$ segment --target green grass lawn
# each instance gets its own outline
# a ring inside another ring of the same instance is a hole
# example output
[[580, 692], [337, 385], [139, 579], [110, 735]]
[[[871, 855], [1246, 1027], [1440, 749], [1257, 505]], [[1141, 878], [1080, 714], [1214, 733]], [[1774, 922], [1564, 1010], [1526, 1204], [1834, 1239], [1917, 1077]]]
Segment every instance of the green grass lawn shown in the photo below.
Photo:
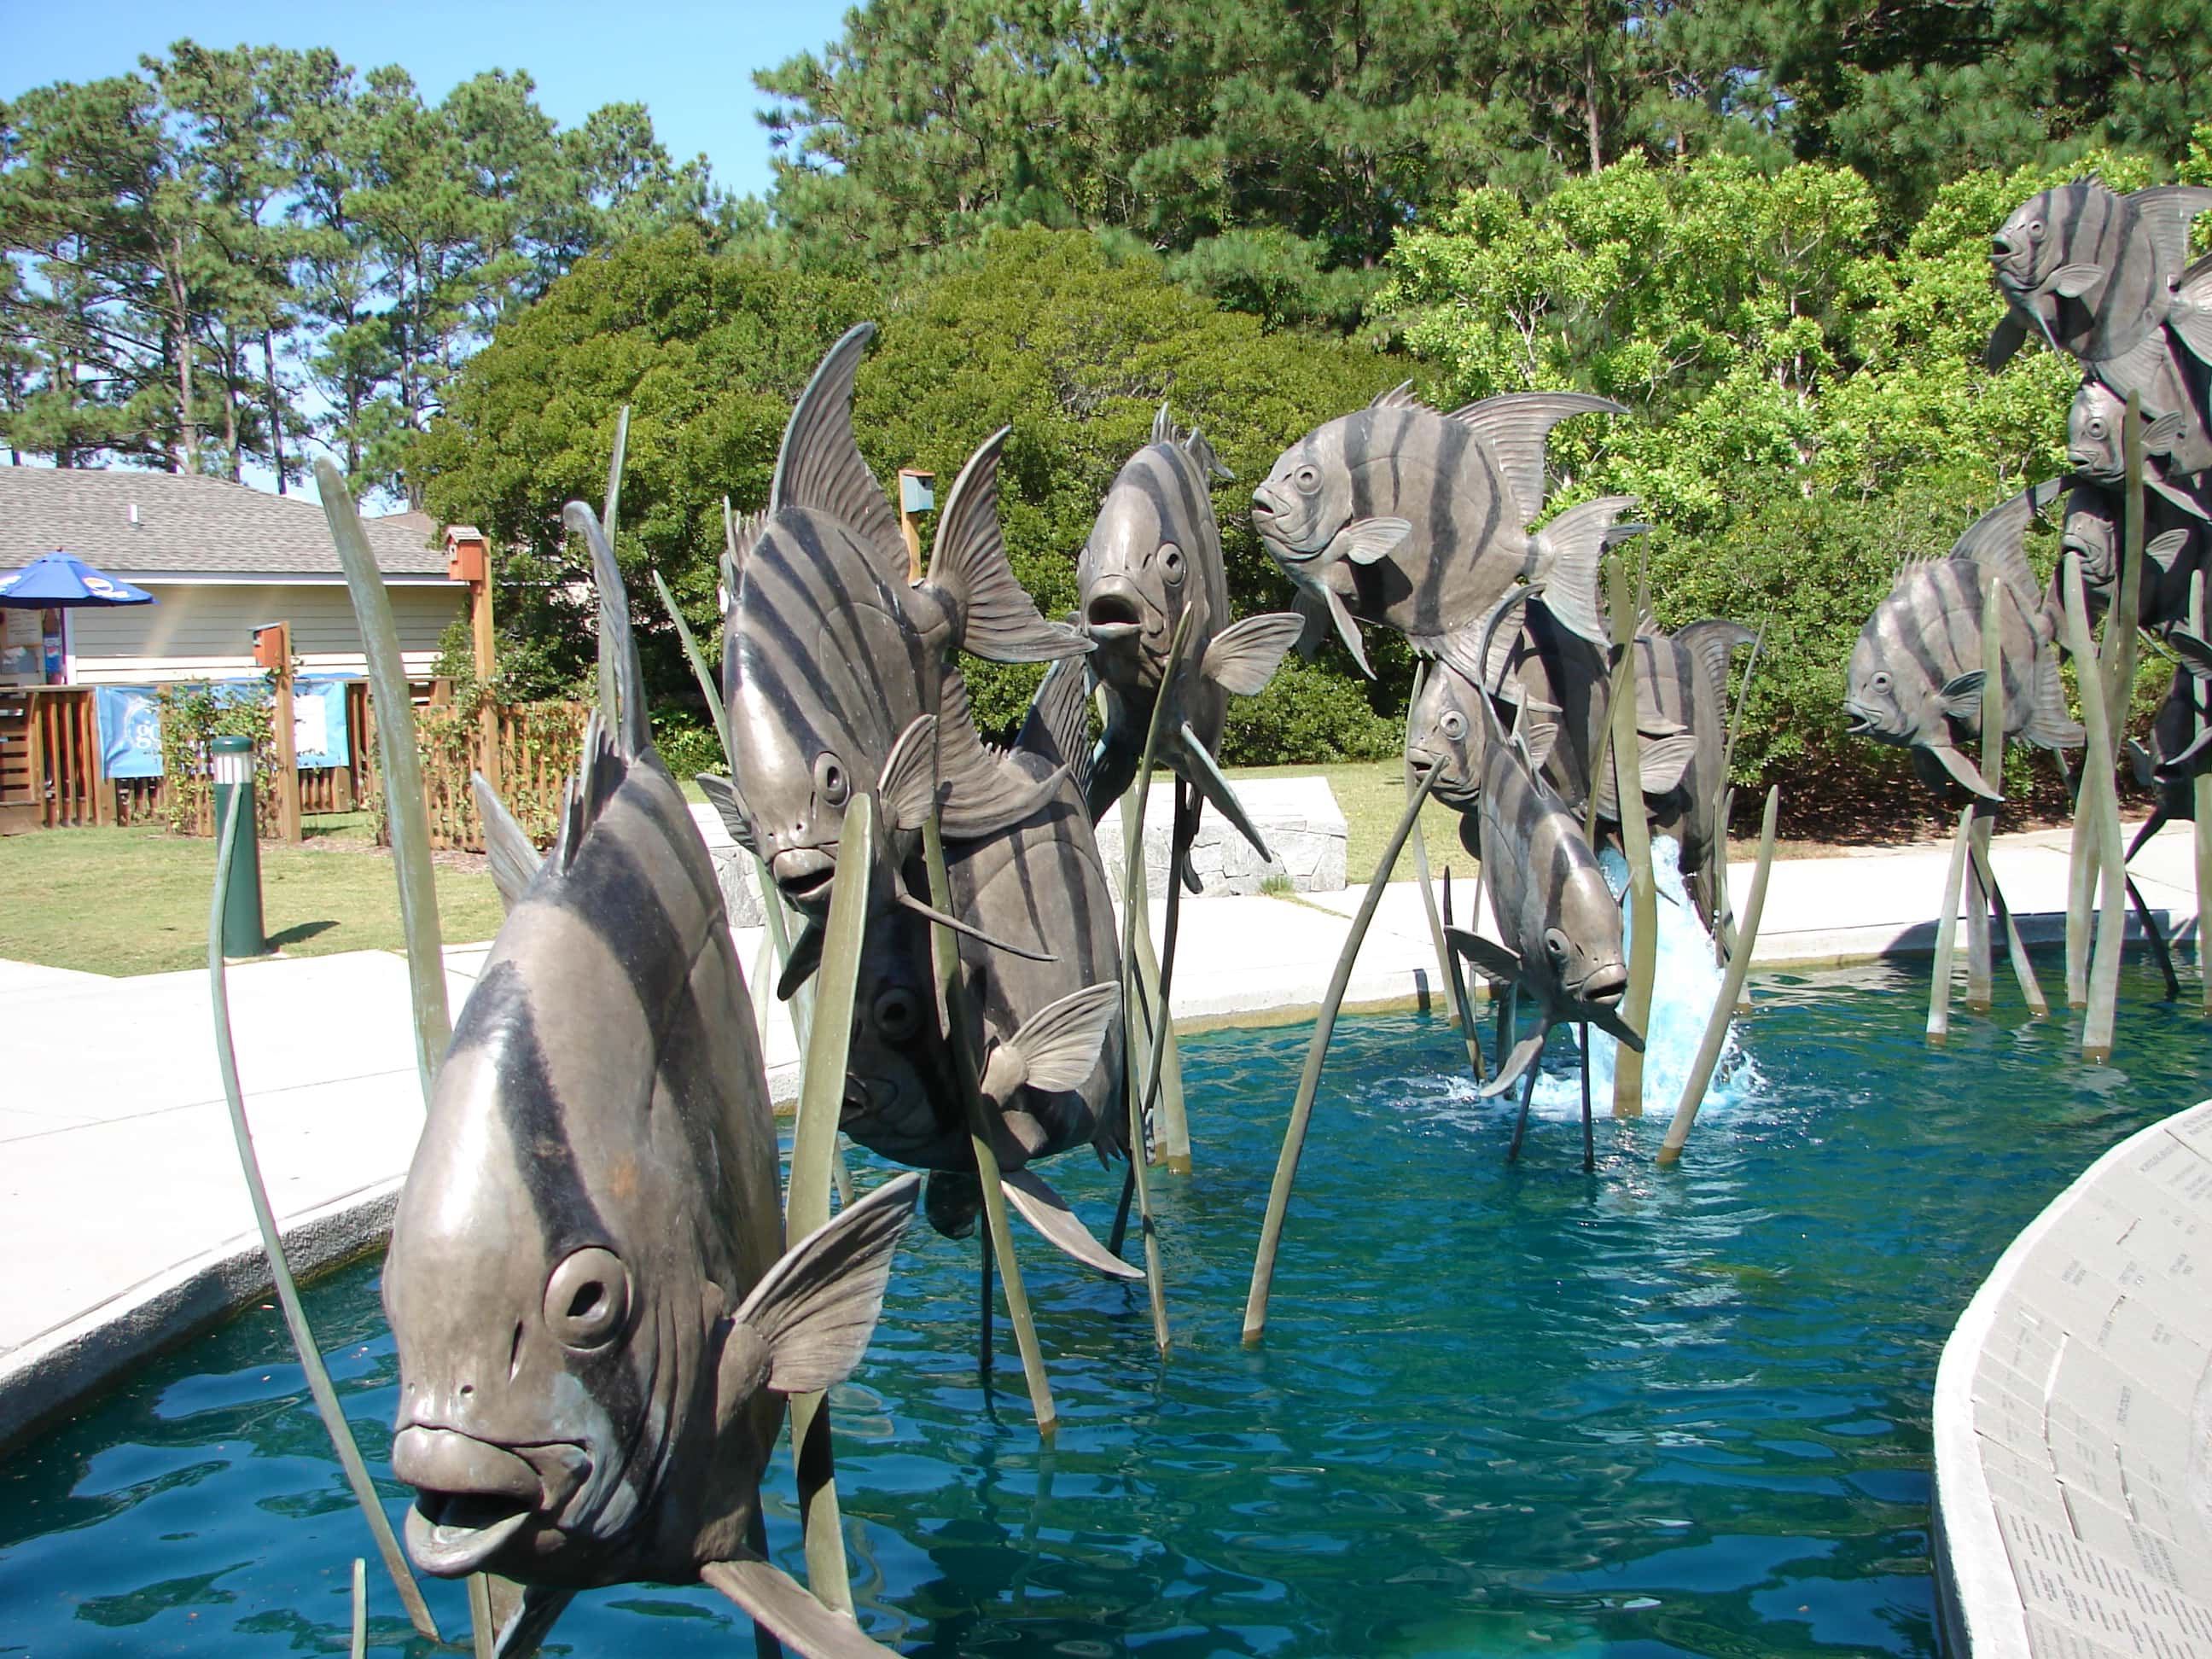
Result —
[[[1370, 880], [1390, 835], [1405, 809], [1406, 793], [1403, 761], [1394, 760], [1318, 766], [1285, 766], [1230, 769], [1231, 780], [1321, 775], [1327, 779], [1347, 823], [1346, 883], [1355, 887]], [[1451, 862], [1464, 874], [1474, 862], [1459, 843], [1459, 814], [1431, 800], [1424, 807], [1420, 822], [1433, 872]], [[1413, 871], [1411, 855], [1402, 854], [1394, 875], [1396, 879], [1411, 879]]]
[[[215, 843], [151, 830], [98, 828], [39, 831], [0, 840], [0, 957], [118, 976], [189, 969], [204, 965]], [[311, 839], [303, 847], [265, 842], [260, 847], [265, 933], [287, 957], [403, 946], [396, 886], [389, 854], [359, 838], [366, 825], [311, 819]], [[443, 937], [448, 944], [487, 939], [497, 930], [502, 912], [493, 884], [485, 874], [441, 867], [435, 872]]]

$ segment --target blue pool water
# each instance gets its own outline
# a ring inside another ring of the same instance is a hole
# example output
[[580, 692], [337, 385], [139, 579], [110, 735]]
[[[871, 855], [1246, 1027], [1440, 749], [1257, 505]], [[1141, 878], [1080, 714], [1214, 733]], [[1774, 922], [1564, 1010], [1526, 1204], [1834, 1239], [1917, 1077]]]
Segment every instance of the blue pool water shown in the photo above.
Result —
[[[1186, 1042], [1198, 1170], [1157, 1182], [1176, 1348], [1158, 1362], [1142, 1297], [1028, 1249], [1024, 1256], [1064, 1425], [1042, 1449], [1004, 1331], [995, 1397], [975, 1375], [974, 1246], [911, 1233], [868, 1361], [837, 1400], [841, 1479], [864, 1623], [908, 1656], [1498, 1655], [1923, 1655], [1934, 1652], [1927, 1542], [1929, 1395], [1942, 1340], [1996, 1254], [2053, 1193], [2120, 1135], [2212, 1092], [2204, 1027], [2131, 964], [2115, 1066], [2079, 1068], [2077, 1021], [1957, 1018], [1948, 1049], [1924, 1048], [1925, 968], [1759, 981], [1749, 1084], [1706, 1112], [1680, 1172], [1652, 1168], [1664, 1117], [1599, 1124], [1597, 1174], [1582, 1173], [1579, 1126], [1547, 1105], [1517, 1169], [1504, 1164], [1510, 1108], [1474, 1100], [1455, 1032], [1422, 1015], [1345, 1021], [1340, 1029], [1292, 1210], [1265, 1346], [1240, 1346], [1240, 1310], [1273, 1162], [1309, 1027], [1221, 1034]], [[272, 1310], [262, 1309], [154, 1364], [70, 1425], [0, 1462], [0, 1654], [263, 1655], [344, 1651], [350, 1559], [371, 1553]], [[708, 1590], [630, 1586], [580, 1597], [549, 1649], [581, 1655], [749, 1655], [745, 1621]], [[307, 1304], [371, 1464], [384, 1465], [397, 1378], [371, 1264], [314, 1287]], [[372, 1650], [428, 1655], [412, 1637], [371, 1558]], [[1114, 1178], [1073, 1157], [1053, 1176], [1103, 1227]], [[779, 1467], [771, 1540], [783, 1565], [800, 1570], [787, 1469]], [[449, 1634], [466, 1629], [458, 1586], [428, 1586]], [[1564, 1040], [1544, 1099], [1566, 1102]]]

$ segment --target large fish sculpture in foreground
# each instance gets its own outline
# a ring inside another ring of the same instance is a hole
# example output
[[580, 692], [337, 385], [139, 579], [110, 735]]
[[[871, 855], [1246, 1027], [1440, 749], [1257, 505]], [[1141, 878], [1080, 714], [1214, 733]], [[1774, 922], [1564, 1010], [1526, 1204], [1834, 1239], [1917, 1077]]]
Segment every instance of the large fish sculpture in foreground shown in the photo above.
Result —
[[500, 1639], [502, 1653], [528, 1652], [574, 1589], [635, 1580], [690, 1583], [714, 1565], [719, 1588], [809, 1654], [884, 1652], [761, 1558], [760, 1481], [789, 1395], [840, 1382], [860, 1359], [880, 1307], [893, 1249], [918, 1197], [911, 1177], [887, 1184], [784, 1251], [775, 1128], [749, 1001], [712, 865], [678, 787], [654, 751], [618, 576], [587, 508], [570, 505], [571, 524], [591, 531], [605, 625], [616, 629], [618, 716], [611, 728], [592, 717], [552, 850], [540, 862], [503, 810], [487, 813], [509, 913], [454, 1031], [396, 1215], [382, 1288], [401, 1370], [392, 1469], [420, 1493], [404, 1528], [410, 1554], [439, 1577], [489, 1572], [526, 1587]]
[[[1538, 1029], [1499, 1058], [1498, 1073], [1480, 1090], [1485, 1097], [1499, 1094], [1536, 1063], [1553, 1026], [1571, 1021], [1589, 1021], [1640, 1053], [1644, 1039], [1620, 1018], [1616, 1007], [1627, 986], [1620, 911], [1574, 811], [1540, 779], [1521, 744], [1509, 738], [1487, 696], [1476, 698], [1476, 715], [1484, 723], [1480, 798], [1480, 849], [1485, 883], [1504, 945], [1461, 928], [1446, 930], [1452, 947], [1486, 975], [1528, 993], [1539, 1008]], [[1528, 590], [1499, 605], [1488, 624], [1493, 630]]]
[[1507, 394], [1441, 414], [1399, 386], [1365, 409], [1322, 425], [1285, 450], [1253, 497], [1252, 521], [1270, 553], [1298, 587], [1312, 641], [1329, 622], [1362, 669], [1370, 674], [1355, 623], [1364, 620], [1401, 632], [1418, 653], [1450, 659], [1468, 680], [1481, 684], [1486, 669], [1474, 647], [1484, 616], [1517, 582], [1542, 579], [1551, 610], [1570, 630], [1603, 643], [1597, 580], [1599, 560], [1630, 497], [1604, 497], [1569, 508], [1538, 532], [1528, 528], [1545, 505], [1545, 442], [1553, 425], [1576, 414], [1627, 412], [1603, 398], [1563, 392]]
[[2055, 481], [2036, 485], [1982, 515], [1942, 558], [1909, 562], [1862, 630], [1849, 661], [1844, 707], [1852, 733], [1911, 749], [1916, 773], [1937, 787], [1947, 779], [1978, 799], [2000, 801], [1958, 744], [1980, 733], [1983, 690], [1982, 617], [1987, 583], [1998, 585], [2005, 736], [2056, 750], [2083, 744], [2083, 729], [2065, 714], [2053, 615], [2044, 606], [2022, 542], [2031, 518], [2056, 499], [2060, 485]]
[[1993, 236], [1990, 253], [1993, 280], [2008, 310], [1990, 339], [1984, 359], [1992, 370], [2001, 368], [2030, 337], [2093, 365], [2126, 356], [2170, 324], [2195, 355], [2212, 363], [2212, 313], [2182, 295], [2192, 218], [2212, 207], [2212, 189], [2180, 185], [2156, 186], [2123, 197], [2093, 179], [2045, 190], [2017, 208]]
[[[896, 746], [922, 716], [936, 716], [933, 787], [941, 790], [945, 834], [957, 837], [987, 836], [1028, 815], [1049, 788], [983, 745], [963, 694], [947, 697], [957, 647], [1000, 662], [1046, 662], [1090, 650], [1084, 636], [1042, 618], [1012, 574], [995, 514], [995, 470], [1005, 431], [988, 438], [963, 471], [945, 505], [927, 580], [909, 585], [907, 552], [887, 498], [860, 454], [850, 422], [854, 376], [873, 325], [860, 324], [830, 350], [797, 403], [782, 445], [766, 512], [732, 542], [733, 586], [725, 615], [724, 690], [734, 748], [732, 779], [706, 783], [738, 840], [763, 860], [782, 895], [817, 925], [825, 916], [847, 800], [879, 787]], [[890, 872], [901, 903], [920, 906], [904, 884], [911, 838], [896, 849]]]
[[[1158, 757], [1227, 818], [1264, 858], [1273, 856], [1217, 763], [1230, 695], [1257, 695], [1304, 629], [1304, 618], [1292, 613], [1261, 614], [1231, 624], [1223, 550], [1208, 489], [1212, 477], [1231, 477], [1200, 433], [1176, 430], [1164, 404], [1155, 419], [1151, 441], [1124, 465], [1109, 488], [1078, 563], [1079, 624], [1094, 646], [1088, 665], [1107, 693], [1107, 714], [1086, 796], [1094, 821], [1131, 787], [1158, 699], [1166, 697]], [[1169, 684], [1165, 659], [1183, 616], [1192, 617], [1183, 665]]]
[[[1141, 1276], [1103, 1250], [1032, 1165], [1085, 1145], [1108, 1158], [1127, 1154], [1118, 939], [1110, 894], [1082, 794], [1089, 745], [1083, 670], [1071, 661], [1049, 669], [1009, 762], [1054, 787], [1029, 817], [988, 839], [946, 846], [953, 912], [992, 937], [1051, 953], [1050, 960], [1026, 960], [966, 937], [960, 946], [975, 1052], [981, 1056], [985, 1115], [1010, 1201], [1048, 1240], [1083, 1264], [1120, 1278]], [[928, 1215], [941, 1231], [964, 1237], [980, 1200], [967, 1107], [939, 1014], [927, 923], [907, 911], [889, 910], [863, 951], [841, 1127], [854, 1140], [888, 1158], [929, 1170]]]

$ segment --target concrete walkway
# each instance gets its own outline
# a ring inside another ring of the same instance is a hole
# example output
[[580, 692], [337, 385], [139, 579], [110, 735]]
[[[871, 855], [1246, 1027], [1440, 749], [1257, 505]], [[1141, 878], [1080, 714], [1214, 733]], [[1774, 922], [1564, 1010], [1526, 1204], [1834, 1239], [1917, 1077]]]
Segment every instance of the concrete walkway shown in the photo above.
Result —
[[[0, 1260], [36, 1267], [0, 1283], [0, 1445], [160, 1346], [259, 1293], [268, 1283], [222, 1106], [204, 971], [121, 979], [0, 963], [8, 1019], [8, 1090], [0, 1103]], [[228, 975], [241, 1078], [265, 1178], [302, 1270], [342, 1258], [380, 1240], [422, 1121], [404, 960], [391, 952], [364, 952], [241, 966]], [[1319, 1003], [1363, 889], [1326, 894], [1202, 897], [1185, 901], [1173, 1001], [1183, 1021], [1293, 1015]], [[1765, 965], [1835, 963], [1929, 948], [1948, 848], [1930, 846], [1778, 864], [1755, 960]], [[1403, 882], [1388, 889], [1350, 986], [1347, 1006], [1401, 1006], [1436, 997], [1434, 956], [1417, 888]], [[2033, 937], [2056, 938], [2065, 903], [2065, 836], [2045, 832], [2002, 839], [1993, 858], [1999, 881]], [[2194, 939], [2193, 848], [2189, 825], [2163, 832], [2133, 866], [2138, 886], [2178, 933]], [[797, 1052], [781, 1008], [772, 1014], [768, 1049], [772, 1085], [788, 1093]], [[458, 1011], [485, 955], [482, 945], [447, 951], [448, 997]], [[751, 968], [762, 934], [739, 932], [741, 958]], [[1741, 863], [1730, 871], [1740, 904], [1752, 872]]]

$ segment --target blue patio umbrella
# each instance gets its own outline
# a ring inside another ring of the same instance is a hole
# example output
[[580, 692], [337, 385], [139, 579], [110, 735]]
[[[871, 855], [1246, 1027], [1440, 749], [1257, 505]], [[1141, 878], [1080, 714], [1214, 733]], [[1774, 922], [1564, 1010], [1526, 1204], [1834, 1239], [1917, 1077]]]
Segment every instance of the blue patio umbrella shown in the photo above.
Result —
[[0, 606], [35, 609], [122, 605], [159, 603], [145, 590], [109, 576], [58, 549], [0, 578]]

